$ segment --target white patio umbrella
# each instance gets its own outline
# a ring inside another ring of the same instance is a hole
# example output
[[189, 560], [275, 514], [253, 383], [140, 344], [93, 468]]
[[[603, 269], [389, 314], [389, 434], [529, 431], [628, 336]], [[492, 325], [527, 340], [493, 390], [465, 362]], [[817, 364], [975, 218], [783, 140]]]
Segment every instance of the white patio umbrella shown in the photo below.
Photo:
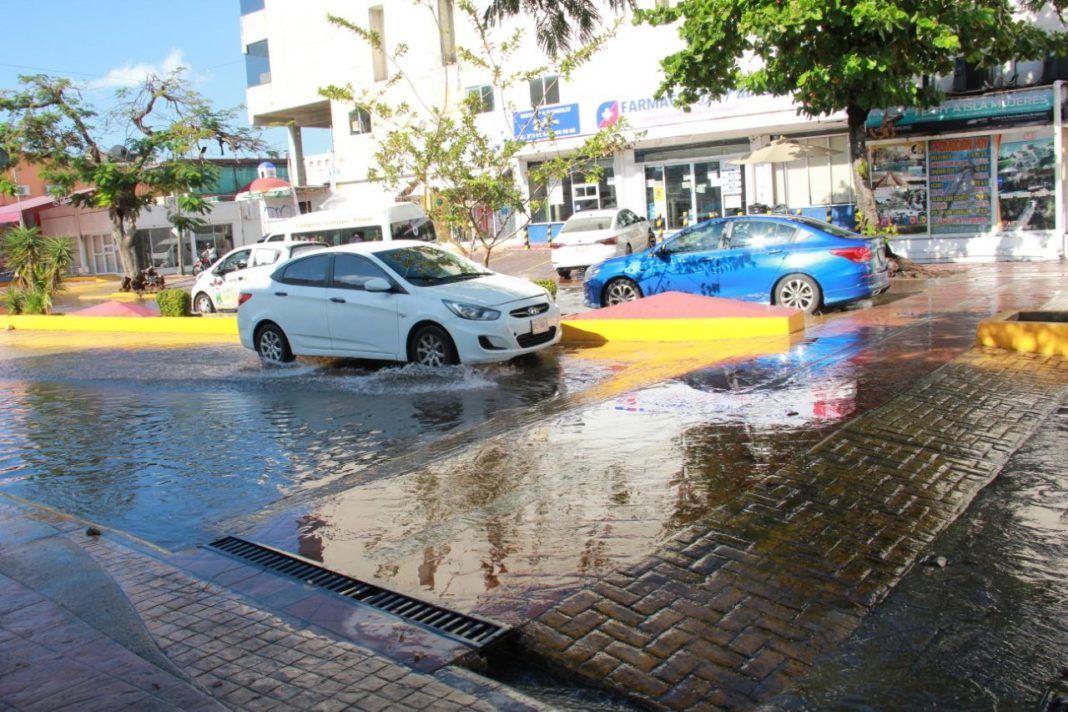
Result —
[[785, 163], [804, 158], [817, 158], [831, 156], [841, 152], [819, 146], [799, 143], [785, 137], [780, 137], [769, 144], [752, 152], [745, 157], [730, 162], [741, 165], [764, 163]]

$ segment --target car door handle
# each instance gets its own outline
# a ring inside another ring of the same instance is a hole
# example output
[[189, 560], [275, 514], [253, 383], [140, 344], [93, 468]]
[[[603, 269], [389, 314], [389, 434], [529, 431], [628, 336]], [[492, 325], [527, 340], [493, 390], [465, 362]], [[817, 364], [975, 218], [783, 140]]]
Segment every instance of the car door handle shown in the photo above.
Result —
[[769, 250], [767, 254], [772, 255], [781, 255], [786, 253], [786, 251], [784, 250], [778, 249], [780, 250]]
[[274, 293], [275, 296], [284, 297], [288, 296], [287, 292], [283, 292], [279, 291]]
[[336, 297], [332, 297], [331, 296], [330, 301], [336, 303], [346, 303], [346, 301], [344, 298]]

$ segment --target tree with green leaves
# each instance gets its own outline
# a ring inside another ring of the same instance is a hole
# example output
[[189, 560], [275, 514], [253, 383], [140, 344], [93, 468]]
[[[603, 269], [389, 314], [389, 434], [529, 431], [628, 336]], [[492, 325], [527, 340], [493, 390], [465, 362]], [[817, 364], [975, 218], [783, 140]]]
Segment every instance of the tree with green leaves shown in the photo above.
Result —
[[[522, 13], [531, 19], [535, 28], [535, 37], [539, 46], [552, 58], [571, 51], [573, 43], [586, 44], [595, 38], [603, 22], [597, 0], [491, 0], [483, 15], [483, 21], [488, 25], [499, 24]], [[608, 8], [617, 12], [634, 9], [634, 0], [608, 0]]]
[[871, 110], [895, 107], [931, 107], [943, 98], [933, 83], [921, 83], [917, 77], [952, 74], [957, 57], [984, 68], [1012, 59], [1041, 58], [1051, 39], [1032, 24], [1014, 14], [1015, 5], [1008, 0], [848, 0], [792, 0], [788, 2], [765, 0], [680, 0], [671, 7], [636, 11], [637, 20], [653, 25], [676, 24], [686, 47], [661, 60], [665, 76], [658, 92], [685, 106], [705, 97], [718, 98], [732, 90], [791, 96], [801, 112], [813, 118], [845, 110], [848, 124], [850, 158], [858, 209], [867, 224], [877, 224], [876, 204], [869, 184], [865, 125]]
[[[138, 271], [134, 247], [136, 221], [143, 210], [161, 197], [175, 195], [180, 208], [171, 214], [187, 227], [211, 209], [204, 197], [193, 192], [212, 185], [217, 172], [204, 154], [212, 144], [238, 152], [261, 150], [263, 144], [252, 130], [234, 125], [237, 110], [217, 110], [189, 86], [179, 70], [165, 77], [150, 76], [138, 90], [119, 90], [115, 107], [103, 117], [84, 100], [76, 86], [68, 79], [37, 75], [20, 77], [22, 89], [0, 92], [0, 147], [30, 163], [38, 165], [57, 196], [67, 196], [75, 206], [106, 209], [112, 224], [112, 232], [125, 276], [133, 278]], [[108, 150], [101, 142], [114, 135], [126, 135], [125, 142]], [[74, 190], [87, 185], [89, 190]]]
[[70, 237], [44, 237], [37, 227], [27, 228], [19, 226], [10, 228], [0, 238], [0, 253], [7, 267], [14, 275], [14, 281], [3, 298], [9, 313], [46, 314], [51, 309], [54, 294], [62, 289], [63, 276], [73, 262], [73, 250]]
[[[472, 245], [480, 247], [486, 265], [495, 246], [531, 223], [531, 215], [544, 206], [545, 198], [529, 195], [517, 172], [519, 158], [536, 140], [550, 157], [528, 171], [531, 184], [545, 187], [546, 196], [573, 172], [583, 172], [589, 180], [597, 180], [602, 171], [595, 163], [629, 146], [625, 123], [601, 130], [566, 150], [558, 146], [551, 109], [535, 106], [525, 130], [512, 138], [515, 104], [506, 100], [501, 105], [502, 132], [498, 135], [487, 135], [480, 126], [479, 116], [483, 109], [481, 94], [454, 96], [448, 73], [443, 72], [441, 91], [434, 96], [420, 96], [410, 93], [416, 83], [403, 66], [408, 46], [399, 43], [387, 57], [392, 70], [390, 78], [373, 91], [356, 92], [351, 85], [323, 87], [319, 93], [335, 101], [351, 102], [372, 116], [376, 126], [386, 126], [379, 134], [369, 178], [405, 195], [422, 194], [427, 212], [435, 223], [472, 238]], [[507, 97], [509, 89], [550, 73], [567, 78], [599, 51], [615, 29], [590, 38], [583, 47], [541, 67], [515, 70], [508, 65], [524, 39], [518, 30], [502, 40], [491, 37], [491, 30], [471, 0], [460, 0], [456, 5], [475, 31], [476, 47], [456, 47], [461, 69], [486, 77], [496, 96]], [[380, 34], [332, 14], [330, 23], [349, 30], [375, 49], [385, 52]], [[435, 2], [415, 0], [438, 20]], [[508, 216], [508, 220], [490, 220], [491, 213]]]

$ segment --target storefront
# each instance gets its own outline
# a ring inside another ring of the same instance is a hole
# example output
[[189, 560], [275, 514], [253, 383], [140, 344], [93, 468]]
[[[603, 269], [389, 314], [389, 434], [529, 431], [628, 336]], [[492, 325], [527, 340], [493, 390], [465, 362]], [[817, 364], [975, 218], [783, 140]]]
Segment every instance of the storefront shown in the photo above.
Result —
[[[895, 251], [917, 260], [1057, 259], [1064, 254], [1064, 178], [1060, 173], [1063, 139], [1060, 81], [1052, 86], [950, 99], [933, 109], [874, 112], [868, 121], [870, 179], [882, 227], [893, 230], [892, 244]], [[848, 181], [847, 146], [845, 135], [804, 140], [838, 150], [833, 158], [793, 162], [775, 167], [775, 194], [791, 211], [812, 212], [823, 208], [813, 197], [826, 194], [826, 163], [831, 165], [831, 196]], [[851, 191], [842, 190], [841, 197], [851, 199]]]

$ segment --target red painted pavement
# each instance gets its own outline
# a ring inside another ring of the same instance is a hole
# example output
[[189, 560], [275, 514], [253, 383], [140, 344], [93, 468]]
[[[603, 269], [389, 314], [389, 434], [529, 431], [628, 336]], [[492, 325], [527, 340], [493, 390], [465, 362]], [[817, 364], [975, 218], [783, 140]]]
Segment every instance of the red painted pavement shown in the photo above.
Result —
[[100, 304], [73, 312], [72, 315], [85, 316], [105, 316], [140, 317], [159, 316], [160, 312], [155, 302], [127, 303], [111, 300]]

